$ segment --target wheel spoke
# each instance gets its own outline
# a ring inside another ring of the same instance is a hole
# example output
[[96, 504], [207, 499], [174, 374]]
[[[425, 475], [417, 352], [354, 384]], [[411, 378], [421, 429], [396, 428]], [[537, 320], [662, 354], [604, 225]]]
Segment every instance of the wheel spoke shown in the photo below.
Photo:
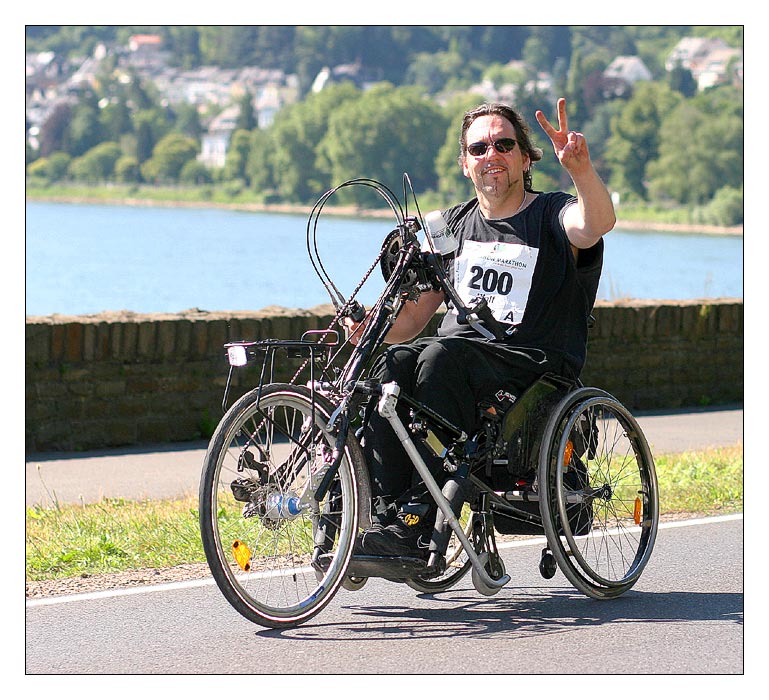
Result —
[[[318, 410], [318, 398], [312, 401], [306, 389], [284, 385], [263, 386], [258, 403], [254, 391], [233, 406], [218, 427], [208, 451], [201, 490], [201, 533], [209, 565], [222, 593], [238, 612], [255, 622], [271, 627], [291, 627], [304, 621], [321, 611], [341, 583], [352, 548], [357, 522], [355, 496], [359, 454], [347, 451], [327, 494], [319, 504], [306, 492], [327, 466], [324, 454], [313, 447], [321, 439], [331, 452], [337, 438], [324, 430], [330, 413], [328, 408], [323, 416]], [[318, 541], [324, 543], [324, 552], [316, 549], [316, 538], [321, 526], [331, 528]], [[325, 553], [323, 566], [313, 566], [314, 558]]]
[[[540, 501], [545, 529], [557, 560], [569, 580], [587, 595], [599, 598], [616, 597], [633, 585], [648, 561], [656, 535], [658, 503], [657, 487], [653, 461], [637, 422], [621, 404], [603, 391], [583, 388], [564, 400], [549, 421], [540, 466], [540, 481], [547, 486], [545, 497]], [[586, 447], [583, 454], [566, 453], [566, 439], [572, 435]], [[640, 527], [636, 522], [636, 499], [641, 499]]]

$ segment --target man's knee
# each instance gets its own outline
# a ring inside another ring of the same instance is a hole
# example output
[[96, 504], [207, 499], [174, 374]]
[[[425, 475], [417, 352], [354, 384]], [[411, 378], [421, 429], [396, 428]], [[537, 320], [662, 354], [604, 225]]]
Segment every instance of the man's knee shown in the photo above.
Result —
[[427, 346], [420, 352], [418, 360], [418, 370], [421, 374], [437, 376], [453, 377], [463, 374], [466, 369], [466, 359], [462, 339], [456, 338], [442, 338]]
[[385, 353], [379, 357], [372, 369], [372, 375], [384, 382], [394, 381], [401, 385], [409, 386], [416, 371], [419, 351], [407, 345], [396, 345], [387, 349]]

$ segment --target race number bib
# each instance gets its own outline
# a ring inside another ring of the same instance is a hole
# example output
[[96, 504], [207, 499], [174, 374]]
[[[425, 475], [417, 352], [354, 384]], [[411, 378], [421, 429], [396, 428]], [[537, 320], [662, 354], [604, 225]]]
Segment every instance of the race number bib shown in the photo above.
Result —
[[462, 254], [454, 262], [455, 288], [465, 304], [480, 296], [485, 298], [495, 318], [502, 323], [517, 324], [521, 322], [525, 311], [531, 287], [539, 249], [524, 245], [510, 243], [465, 241], [462, 250]]

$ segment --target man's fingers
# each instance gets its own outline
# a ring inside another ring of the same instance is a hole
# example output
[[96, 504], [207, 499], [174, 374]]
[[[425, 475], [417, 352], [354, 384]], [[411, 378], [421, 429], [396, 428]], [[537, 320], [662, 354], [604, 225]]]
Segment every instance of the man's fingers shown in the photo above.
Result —
[[535, 112], [535, 117], [543, 129], [551, 138], [558, 133], [540, 109]]
[[566, 102], [565, 98], [559, 98], [557, 105], [558, 110], [559, 130], [563, 133], [568, 132], [568, 121], [566, 107]]

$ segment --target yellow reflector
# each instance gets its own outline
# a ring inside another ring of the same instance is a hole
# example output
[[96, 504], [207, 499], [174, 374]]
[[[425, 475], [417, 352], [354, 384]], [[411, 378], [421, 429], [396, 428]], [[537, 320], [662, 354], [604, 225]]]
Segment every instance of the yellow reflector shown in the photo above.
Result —
[[232, 551], [237, 563], [243, 571], [248, 572], [250, 568], [251, 551], [247, 545], [239, 540], [235, 540], [232, 545]]
[[563, 466], [567, 466], [570, 464], [574, 448], [572, 440], [568, 440], [565, 447], [563, 459]]
[[638, 497], [636, 497], [634, 507], [634, 511], [633, 515], [635, 524], [639, 525], [641, 521], [641, 499]]

